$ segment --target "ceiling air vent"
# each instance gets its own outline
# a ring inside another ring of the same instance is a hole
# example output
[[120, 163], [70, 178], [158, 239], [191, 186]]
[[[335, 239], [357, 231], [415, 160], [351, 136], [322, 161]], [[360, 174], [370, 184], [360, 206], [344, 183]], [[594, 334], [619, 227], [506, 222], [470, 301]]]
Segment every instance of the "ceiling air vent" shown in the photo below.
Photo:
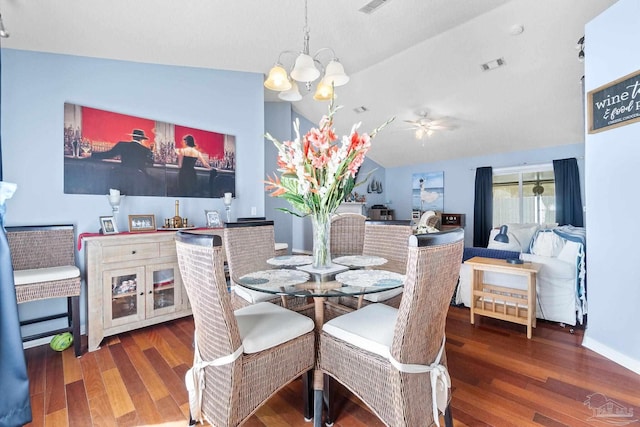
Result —
[[487, 71], [495, 69], [505, 65], [505, 62], [504, 58], [499, 58], [494, 60], [493, 60], [483, 64], [481, 64], [481, 67], [483, 71]]
[[377, 10], [378, 9], [383, 5], [389, 2], [391, 0], [372, 0], [361, 8], [360, 7], [359, 11], [366, 14], [370, 14]]

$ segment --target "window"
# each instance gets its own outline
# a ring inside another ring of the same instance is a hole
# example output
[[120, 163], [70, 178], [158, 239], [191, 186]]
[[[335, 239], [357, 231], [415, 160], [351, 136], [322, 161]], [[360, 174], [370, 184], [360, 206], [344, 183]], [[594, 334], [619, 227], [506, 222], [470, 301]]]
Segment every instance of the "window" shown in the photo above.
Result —
[[553, 168], [553, 164], [545, 164], [508, 168], [494, 169], [493, 176], [493, 226], [499, 226], [506, 223], [546, 223], [555, 222], [555, 184]]

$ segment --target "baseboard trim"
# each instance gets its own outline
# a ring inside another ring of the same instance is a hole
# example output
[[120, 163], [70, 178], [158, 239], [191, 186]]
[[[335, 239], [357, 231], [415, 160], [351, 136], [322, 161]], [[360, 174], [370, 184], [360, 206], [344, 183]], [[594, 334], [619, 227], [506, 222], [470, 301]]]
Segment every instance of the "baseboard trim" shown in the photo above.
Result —
[[582, 346], [583, 346], [632, 371], [639, 375], [640, 375], [640, 360], [634, 359], [615, 350], [588, 336], [588, 329], [583, 337]]

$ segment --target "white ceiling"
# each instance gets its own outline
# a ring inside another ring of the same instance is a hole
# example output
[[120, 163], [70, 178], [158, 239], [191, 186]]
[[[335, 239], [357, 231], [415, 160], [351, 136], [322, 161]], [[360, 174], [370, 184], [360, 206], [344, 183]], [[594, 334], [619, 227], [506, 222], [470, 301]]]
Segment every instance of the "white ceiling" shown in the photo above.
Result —
[[[580, 78], [584, 73], [583, 63], [577, 60], [576, 42], [584, 33], [584, 24], [616, 1], [610, 0], [390, 0], [370, 16], [357, 11], [369, 0], [309, 0], [310, 51], [332, 46], [352, 80], [336, 90], [342, 110], [335, 116], [338, 133], [347, 133], [354, 122], [362, 121], [361, 131], [370, 131], [391, 117], [397, 119], [375, 138], [369, 157], [385, 167], [390, 167], [584, 142], [584, 126]], [[303, 41], [304, 7], [303, 0], [56, 0], [0, 0], [0, 11], [10, 38], [1, 40], [2, 47], [132, 61], [264, 73], [268, 72], [282, 50], [301, 50]], [[417, 120], [416, 110], [426, 110], [432, 118], [449, 117], [456, 129], [439, 131], [425, 140], [417, 141], [404, 120]], [[296, 111], [315, 122], [327, 111], [327, 103], [314, 101], [310, 95], [293, 105]], [[480, 64], [502, 57], [507, 66], [484, 73]], [[523, 25], [524, 32], [516, 36], [509, 34], [514, 25]], [[364, 105], [369, 111], [357, 115], [352, 109]], [[276, 100], [272, 93], [265, 93], [265, 100]]]

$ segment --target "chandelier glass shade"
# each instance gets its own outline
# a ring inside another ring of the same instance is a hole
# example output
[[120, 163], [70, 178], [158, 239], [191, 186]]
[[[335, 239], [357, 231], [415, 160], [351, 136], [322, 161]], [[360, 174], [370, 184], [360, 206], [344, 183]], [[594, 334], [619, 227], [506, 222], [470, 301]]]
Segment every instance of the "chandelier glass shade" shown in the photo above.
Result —
[[[344, 68], [337, 58], [333, 49], [327, 47], [319, 49], [313, 56], [309, 51], [309, 42], [310, 34], [307, 22], [307, 1], [305, 0], [305, 18], [303, 51], [299, 52], [288, 50], [281, 52], [276, 63], [271, 69], [263, 85], [268, 89], [279, 92], [278, 98], [288, 101], [297, 101], [303, 99], [300, 90], [300, 83], [308, 93], [313, 90], [314, 82], [322, 76], [315, 88], [314, 100], [329, 100], [335, 97], [333, 89], [346, 84], [349, 80], [349, 76], [345, 73]], [[284, 56], [296, 57], [292, 68], [288, 74], [283, 65]], [[330, 53], [330, 59], [326, 66], [321, 62], [320, 56], [326, 52]]]

